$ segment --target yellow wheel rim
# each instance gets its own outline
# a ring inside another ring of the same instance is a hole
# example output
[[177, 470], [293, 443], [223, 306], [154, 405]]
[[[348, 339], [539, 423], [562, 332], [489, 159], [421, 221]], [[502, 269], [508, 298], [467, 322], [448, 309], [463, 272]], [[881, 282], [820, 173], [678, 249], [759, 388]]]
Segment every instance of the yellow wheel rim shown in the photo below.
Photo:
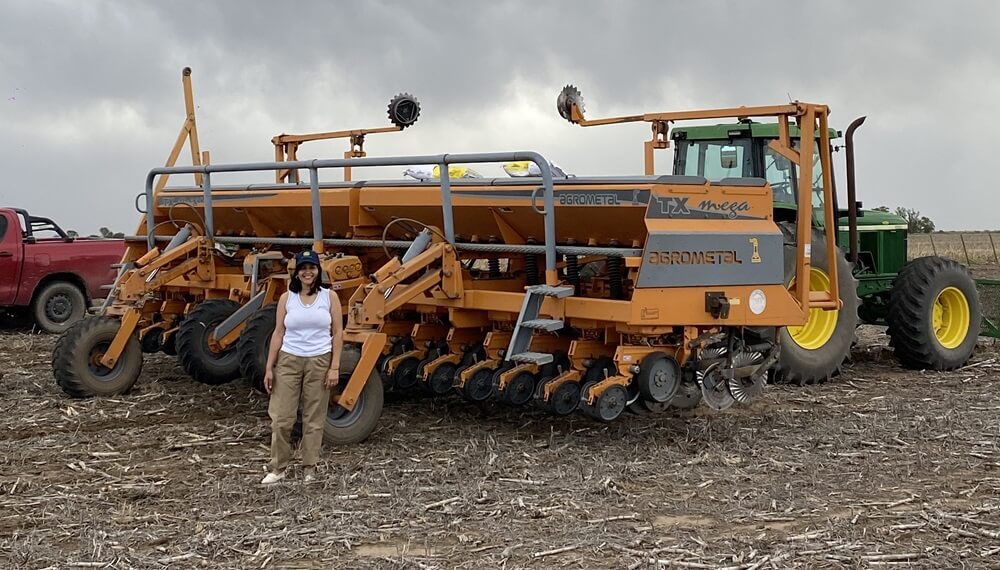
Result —
[[[788, 326], [787, 330], [793, 342], [804, 349], [813, 350], [823, 347], [832, 337], [836, 329], [840, 310], [825, 310], [817, 308], [812, 308], [809, 313], [808, 321], [802, 326]], [[828, 275], [823, 270], [813, 267], [810, 273], [810, 291], [830, 291], [831, 283]], [[789, 286], [794, 285], [794, 278]]]
[[969, 330], [971, 320], [969, 303], [965, 295], [955, 287], [947, 287], [938, 294], [932, 306], [932, 325], [936, 339], [945, 349], [953, 349], [961, 345], [966, 338]]

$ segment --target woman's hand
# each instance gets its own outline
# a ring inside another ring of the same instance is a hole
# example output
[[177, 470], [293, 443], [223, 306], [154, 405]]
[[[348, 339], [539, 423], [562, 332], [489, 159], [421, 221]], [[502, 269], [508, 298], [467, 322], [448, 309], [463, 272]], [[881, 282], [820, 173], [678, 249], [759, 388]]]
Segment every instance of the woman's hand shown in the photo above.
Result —
[[264, 380], [264, 386], [267, 393], [271, 395], [273, 383], [274, 377], [272, 369], [268, 368], [265, 373]]
[[339, 377], [340, 373], [338, 368], [330, 368], [327, 374], [325, 384], [328, 389], [331, 389], [339, 384]]

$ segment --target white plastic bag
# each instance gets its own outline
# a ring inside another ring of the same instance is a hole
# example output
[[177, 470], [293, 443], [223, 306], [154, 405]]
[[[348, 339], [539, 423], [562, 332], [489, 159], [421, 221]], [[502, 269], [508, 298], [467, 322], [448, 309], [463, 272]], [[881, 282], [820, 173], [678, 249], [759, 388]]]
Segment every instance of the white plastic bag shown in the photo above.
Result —
[[[530, 177], [541, 176], [541, 172], [537, 164], [531, 161], [517, 161], [503, 164], [503, 168], [508, 175], [512, 177]], [[566, 173], [555, 163], [550, 161], [549, 165], [552, 172], [553, 177], [560, 178], [567, 178]]]
[[[428, 165], [421, 165], [408, 168], [404, 172], [404, 176], [408, 176], [421, 181], [440, 179], [440, 166], [436, 165], [432, 167]], [[481, 174], [471, 168], [458, 165], [449, 165], [448, 172], [451, 179], [461, 178], [482, 178]]]

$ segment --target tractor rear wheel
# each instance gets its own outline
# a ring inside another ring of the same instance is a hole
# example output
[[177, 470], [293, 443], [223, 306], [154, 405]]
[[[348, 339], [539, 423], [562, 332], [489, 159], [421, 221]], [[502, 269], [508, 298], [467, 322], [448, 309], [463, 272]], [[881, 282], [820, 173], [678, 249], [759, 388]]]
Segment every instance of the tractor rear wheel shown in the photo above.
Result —
[[[842, 364], [849, 356], [856, 329], [859, 323], [858, 310], [860, 302], [857, 293], [857, 282], [853, 275], [851, 266], [842, 251], [837, 252], [837, 269], [838, 283], [830, 284], [829, 267], [826, 251], [826, 240], [823, 232], [813, 229], [811, 241], [813, 253], [809, 281], [810, 291], [829, 291], [832, 285], [837, 285], [842, 307], [838, 310], [810, 309], [807, 324], [797, 327], [782, 327], [778, 332], [781, 350], [774, 377], [775, 381], [803, 385], [824, 382], [838, 373]], [[794, 283], [796, 246], [795, 242], [796, 228], [794, 224], [781, 224], [786, 240], [784, 255], [785, 282], [790, 288]]]
[[976, 345], [981, 318], [981, 308], [975, 283], [965, 268], [957, 262], [939, 257], [930, 256], [917, 259], [907, 264], [896, 277], [890, 293], [887, 320], [890, 342], [896, 357], [904, 366], [915, 369], [952, 370], [964, 365], [970, 357]]
[[212, 337], [214, 329], [240, 307], [239, 303], [226, 299], [210, 299], [198, 304], [182, 322], [177, 333], [177, 349], [181, 365], [190, 376], [200, 382], [213, 385], [229, 382], [240, 376], [240, 363], [235, 345], [224, 348], [219, 347]]
[[276, 304], [269, 304], [255, 312], [247, 322], [240, 336], [237, 346], [238, 361], [241, 376], [248, 382], [251, 387], [260, 392], [264, 392], [264, 379], [271, 339], [276, 325]]
[[[347, 445], [363, 441], [374, 431], [381, 415], [384, 401], [384, 394], [380, 374], [374, 368], [370, 373], [363, 389], [353, 409], [349, 411], [331, 401], [324, 428], [324, 442], [333, 445]], [[361, 357], [360, 347], [345, 343], [341, 352], [340, 371], [340, 383], [336, 389], [338, 393], [346, 386]]]
[[142, 350], [138, 340], [134, 335], [127, 341], [114, 367], [109, 369], [99, 362], [109, 348], [121, 325], [118, 319], [106, 317], [82, 319], [70, 327], [59, 339], [54, 348], [52, 358], [53, 373], [58, 385], [70, 396], [76, 398], [117, 395], [128, 392], [136, 381], [141, 371], [143, 360]]

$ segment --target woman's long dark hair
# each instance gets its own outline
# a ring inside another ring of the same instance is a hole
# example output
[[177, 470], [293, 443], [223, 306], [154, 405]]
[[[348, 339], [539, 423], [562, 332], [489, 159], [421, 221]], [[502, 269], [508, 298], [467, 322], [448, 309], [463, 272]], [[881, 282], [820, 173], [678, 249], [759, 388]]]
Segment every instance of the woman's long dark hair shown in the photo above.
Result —
[[[329, 288], [329, 285], [323, 282], [323, 272], [321, 267], [317, 266], [318, 273], [317, 278], [312, 285], [306, 295], [317, 295], [321, 289]], [[298, 276], [300, 267], [296, 267], [291, 279], [289, 286], [290, 291], [297, 294], [301, 292], [303, 288], [302, 283]]]

